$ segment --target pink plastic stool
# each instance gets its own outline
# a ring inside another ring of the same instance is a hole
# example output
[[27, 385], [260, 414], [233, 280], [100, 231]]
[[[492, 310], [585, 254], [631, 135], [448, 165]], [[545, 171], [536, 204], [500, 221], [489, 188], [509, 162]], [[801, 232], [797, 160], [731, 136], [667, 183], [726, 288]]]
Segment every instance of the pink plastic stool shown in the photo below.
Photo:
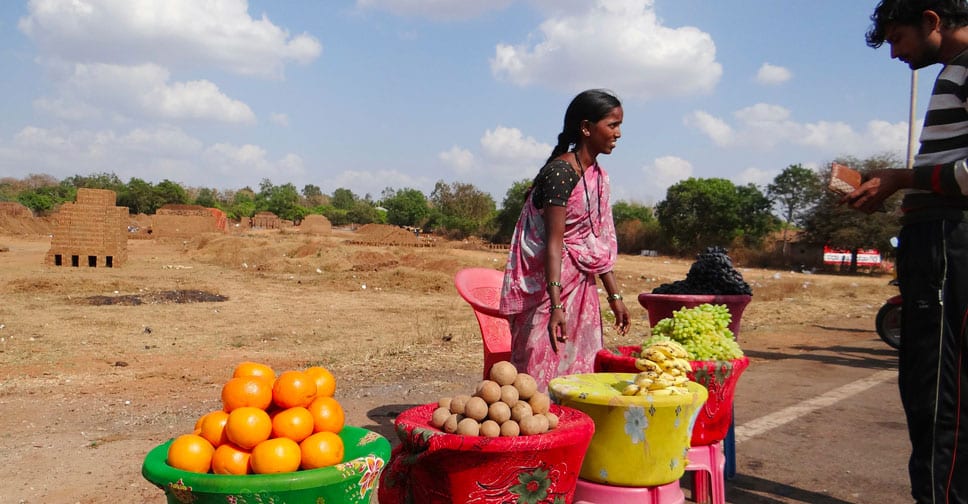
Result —
[[579, 478], [576, 487], [573, 504], [683, 504], [685, 500], [684, 495], [680, 487], [678, 480], [669, 484], [652, 487], [626, 487], [605, 485], [584, 480]]
[[699, 504], [706, 504], [710, 502], [710, 488], [711, 490], [711, 504], [726, 504], [725, 495], [725, 476], [724, 472], [725, 460], [722, 441], [712, 444], [691, 447], [688, 452], [686, 471], [693, 471], [693, 493], [692, 500]]

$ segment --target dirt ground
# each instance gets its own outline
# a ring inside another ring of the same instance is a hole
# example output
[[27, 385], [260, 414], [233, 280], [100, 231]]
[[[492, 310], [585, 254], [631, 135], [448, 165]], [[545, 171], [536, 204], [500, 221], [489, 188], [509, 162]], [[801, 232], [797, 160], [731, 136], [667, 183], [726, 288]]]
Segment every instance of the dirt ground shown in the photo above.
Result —
[[[163, 493], [139, 475], [144, 455], [154, 446], [191, 429], [199, 415], [219, 407], [219, 391], [235, 364], [246, 359], [264, 362], [280, 370], [323, 364], [338, 377], [337, 397], [347, 410], [347, 423], [376, 430], [395, 443], [392, 418], [406, 408], [470, 389], [479, 380], [482, 360], [480, 333], [469, 306], [460, 299], [452, 283], [455, 272], [464, 267], [503, 267], [505, 252], [440, 241], [434, 248], [351, 245], [353, 232], [336, 230], [329, 236], [302, 236], [293, 230], [207, 236], [186, 240], [128, 240], [128, 262], [118, 269], [45, 267], [42, 260], [51, 243], [48, 236], [0, 234], [0, 416], [3, 420], [0, 447], [4, 462], [0, 477], [0, 503], [164, 503]], [[818, 274], [750, 269], [738, 265], [755, 295], [744, 316], [741, 341], [753, 363], [744, 380], [767, 389], [778, 387], [769, 365], [796, 354], [821, 353], [815, 345], [854, 342], [865, 352], [879, 352], [878, 362], [890, 369], [893, 356], [871, 331], [876, 310], [892, 292], [885, 276]], [[729, 491], [730, 502], [820, 502], [827, 503], [902, 502], [906, 500], [868, 500], [870, 493], [858, 492], [855, 481], [837, 488], [830, 478], [802, 479], [803, 472], [777, 473], [755, 457], [790, 459], [783, 449], [746, 442], [747, 457], [738, 459], [740, 476]], [[634, 301], [636, 294], [684, 277], [692, 261], [658, 257], [621, 256], [615, 270], [634, 320], [632, 334], [622, 337], [607, 329], [605, 346], [640, 344], [648, 329], [646, 311]], [[760, 402], [752, 385], [737, 396], [737, 424], [779, 406]], [[896, 436], [903, 437], [903, 422], [891, 386], [876, 388]], [[903, 444], [891, 444], [890, 492], [904, 492]], [[830, 374], [829, 380], [841, 383], [864, 369], [833, 360], [847, 371]], [[805, 434], [778, 432], [762, 436], [774, 443]], [[866, 487], [885, 486], [874, 478]], [[804, 373], [820, 365], [808, 363]]]

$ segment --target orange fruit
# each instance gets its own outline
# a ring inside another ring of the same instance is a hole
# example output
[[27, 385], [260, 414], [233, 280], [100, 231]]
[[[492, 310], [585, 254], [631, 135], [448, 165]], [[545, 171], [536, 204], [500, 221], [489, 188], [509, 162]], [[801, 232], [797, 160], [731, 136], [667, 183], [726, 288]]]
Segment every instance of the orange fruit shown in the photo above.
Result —
[[225, 427], [229, 414], [221, 410], [217, 410], [204, 415], [201, 419], [199, 430], [199, 435], [211, 443], [215, 448], [227, 442], [225, 431]]
[[316, 395], [316, 384], [315, 380], [302, 371], [290, 370], [280, 374], [273, 385], [272, 392], [272, 401], [282, 408], [289, 408], [298, 406], [305, 407], [313, 400]]
[[248, 406], [265, 410], [272, 402], [272, 384], [267, 379], [253, 376], [242, 376], [229, 379], [222, 388], [221, 395], [224, 411], [230, 412], [239, 407]]
[[317, 388], [317, 397], [322, 396], [333, 397], [335, 392], [336, 384], [335, 376], [328, 370], [321, 366], [312, 366], [303, 371], [315, 380]]
[[293, 407], [278, 412], [272, 416], [272, 437], [286, 437], [299, 443], [314, 432], [314, 419], [311, 413], [305, 407]]
[[269, 439], [260, 443], [254, 447], [251, 453], [250, 462], [253, 472], [257, 474], [265, 474], [291, 472], [298, 470], [300, 465], [301, 457], [300, 446], [295, 442], [287, 437]]
[[342, 407], [338, 401], [331, 397], [317, 397], [307, 408], [314, 418], [314, 432], [326, 432], [339, 433], [343, 428], [345, 421], [345, 413]]
[[251, 453], [236, 446], [230, 443], [226, 443], [217, 447], [214, 452], [211, 465], [212, 472], [216, 474], [242, 475], [251, 473], [250, 460]]
[[238, 364], [233, 371], [233, 377], [251, 376], [260, 377], [272, 381], [275, 379], [275, 372], [271, 367], [265, 364], [248, 361], [245, 361]]
[[318, 432], [304, 439], [300, 444], [301, 460], [300, 468], [305, 469], [312, 469], [331, 466], [342, 462], [344, 454], [344, 444], [341, 438], [336, 434], [332, 432]]
[[176, 438], [169, 447], [167, 457], [167, 462], [169, 466], [186, 471], [201, 473], [207, 473], [210, 469], [213, 456], [215, 449], [206, 439], [200, 436], [192, 434], [185, 434]]
[[272, 430], [272, 423], [268, 413], [261, 409], [253, 407], [240, 407], [229, 413], [225, 428], [226, 437], [231, 442], [243, 449], [251, 449], [261, 442], [269, 438]]

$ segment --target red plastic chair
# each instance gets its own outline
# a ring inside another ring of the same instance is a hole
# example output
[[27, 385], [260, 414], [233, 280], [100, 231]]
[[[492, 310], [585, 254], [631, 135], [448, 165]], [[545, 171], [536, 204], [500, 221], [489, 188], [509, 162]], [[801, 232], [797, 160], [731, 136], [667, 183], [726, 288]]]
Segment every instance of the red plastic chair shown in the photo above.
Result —
[[483, 375], [486, 380], [489, 376], [489, 372], [494, 363], [505, 360], [510, 361], [511, 353], [511, 336], [508, 322], [505, 316], [499, 313], [500, 298], [504, 275], [501, 271], [484, 268], [468, 268], [458, 271], [455, 277], [455, 285], [460, 296], [471, 305], [479, 324], [483, 341]]

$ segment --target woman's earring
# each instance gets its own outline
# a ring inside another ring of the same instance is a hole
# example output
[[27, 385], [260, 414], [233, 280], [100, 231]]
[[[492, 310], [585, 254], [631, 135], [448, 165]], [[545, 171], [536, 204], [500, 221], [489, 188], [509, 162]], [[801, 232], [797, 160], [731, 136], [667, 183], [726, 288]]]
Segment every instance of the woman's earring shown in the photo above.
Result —
[[583, 130], [583, 134], [586, 136], [589, 136], [590, 134], [588, 130]]

